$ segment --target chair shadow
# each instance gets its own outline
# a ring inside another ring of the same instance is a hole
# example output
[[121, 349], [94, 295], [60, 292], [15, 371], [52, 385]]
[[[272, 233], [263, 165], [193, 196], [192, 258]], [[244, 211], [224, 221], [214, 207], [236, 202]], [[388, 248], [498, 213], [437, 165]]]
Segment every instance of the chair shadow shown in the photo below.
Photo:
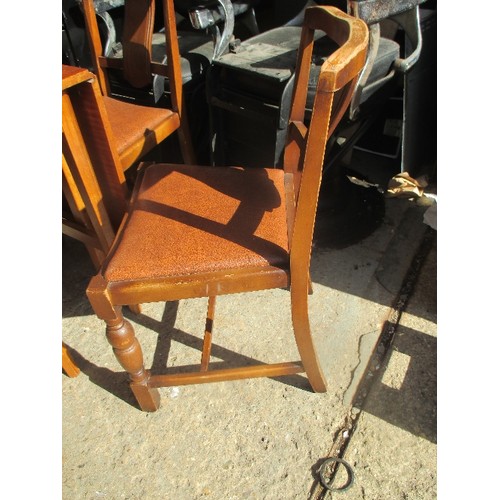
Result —
[[[200, 352], [200, 360], [203, 347], [203, 338], [188, 333], [174, 327], [178, 309], [178, 301], [166, 302], [162, 320], [156, 320], [148, 316], [135, 314], [129, 311], [124, 311], [124, 316], [138, 324], [152, 331], [156, 332], [158, 336], [152, 363], [150, 369], [152, 374], [187, 373], [199, 370], [199, 364], [171, 367], [167, 367], [172, 342], [177, 342]], [[228, 349], [212, 342], [211, 355], [224, 361], [211, 362], [209, 369], [214, 370], [245, 366], [253, 366], [263, 364], [257, 360]], [[298, 375], [289, 375], [271, 378], [284, 384], [312, 392], [312, 390], [306, 377]]]
[[[170, 352], [173, 341], [178, 342], [190, 348], [200, 350], [200, 359], [203, 346], [203, 339], [178, 329], [174, 327], [178, 308], [178, 301], [166, 302], [162, 318], [160, 321], [141, 314], [137, 315], [125, 308], [123, 312], [126, 318], [148, 329], [156, 332], [158, 336], [152, 362], [149, 368], [152, 374], [184, 373], [199, 371], [199, 365], [188, 365], [177, 367], [167, 367]], [[140, 409], [129, 387], [127, 373], [123, 371], [117, 372], [97, 365], [84, 358], [77, 350], [67, 345], [68, 350], [75, 363], [91, 382], [135, 408]], [[249, 366], [262, 364], [258, 360], [242, 355], [216, 344], [212, 344], [212, 355], [224, 361], [210, 363], [210, 369], [214, 370], [239, 366]], [[306, 377], [298, 375], [279, 376], [269, 378], [289, 386], [311, 392], [313, 392]]]
[[139, 410], [140, 408], [128, 385], [128, 374], [125, 372], [116, 372], [107, 368], [96, 365], [85, 358], [76, 350], [70, 346], [66, 344], [70, 355], [82, 373], [89, 377], [89, 381], [100, 387], [117, 398]]
[[[378, 364], [376, 347], [353, 399], [353, 405], [361, 410], [377, 417], [416, 436], [424, 438], [433, 443], [437, 443], [437, 338], [416, 330], [399, 325], [393, 342], [386, 354], [378, 372], [375, 374], [374, 364]], [[391, 362], [398, 363], [396, 379], [391, 376]], [[405, 374], [401, 381], [401, 373]]]

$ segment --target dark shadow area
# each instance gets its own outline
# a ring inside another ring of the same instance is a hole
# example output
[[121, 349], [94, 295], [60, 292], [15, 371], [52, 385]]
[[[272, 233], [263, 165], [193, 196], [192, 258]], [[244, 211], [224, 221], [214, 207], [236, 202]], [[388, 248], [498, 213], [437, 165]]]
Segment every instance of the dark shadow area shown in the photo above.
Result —
[[63, 234], [62, 237], [62, 299], [62, 318], [67, 318], [79, 316], [85, 316], [94, 314], [86, 295], [86, 288], [92, 277], [96, 274], [96, 270], [85, 247], [82, 243]]
[[68, 351], [75, 363], [80, 369], [82, 373], [88, 376], [89, 381], [100, 387], [114, 396], [137, 409], [140, 410], [139, 406], [129, 387], [128, 380], [128, 374], [125, 372], [116, 372], [107, 368], [98, 366], [86, 359], [74, 349], [68, 346]]
[[347, 176], [348, 172], [343, 169], [335, 169], [341, 172], [329, 176], [322, 181], [315, 228], [314, 239], [316, 246], [334, 249], [341, 249], [356, 244], [371, 234], [382, 224], [385, 214], [385, 203], [384, 196], [374, 187], [366, 187], [354, 184]]
[[366, 367], [352, 401], [354, 406], [406, 431], [435, 443], [437, 442], [437, 338], [422, 331], [400, 324], [405, 314], [420, 317], [427, 316], [434, 325], [437, 321], [436, 280], [436, 265], [437, 259], [435, 230], [428, 228], [419, 249], [414, 257], [388, 318], [383, 326], [378, 340], [368, 360], [362, 364]]
[[[417, 436], [425, 438], [433, 443], [437, 443], [437, 339], [424, 333], [399, 325], [394, 340], [378, 373], [369, 372], [372, 376], [365, 376], [354, 400], [358, 408]], [[397, 365], [397, 377], [391, 376], [392, 367]], [[366, 398], [361, 397], [366, 392]], [[404, 379], [400, 378], [404, 372]]]

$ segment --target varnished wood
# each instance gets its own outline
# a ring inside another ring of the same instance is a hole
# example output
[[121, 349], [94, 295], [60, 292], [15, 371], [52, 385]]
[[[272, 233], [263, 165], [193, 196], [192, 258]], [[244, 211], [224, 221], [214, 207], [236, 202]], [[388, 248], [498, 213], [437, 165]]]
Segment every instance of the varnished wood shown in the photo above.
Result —
[[[82, 242], [86, 247], [90, 257], [95, 267], [99, 268], [114, 239], [115, 232], [103, 201], [103, 195], [87, 146], [88, 142], [84, 138], [75, 111], [75, 103], [72, 98], [79, 98], [79, 93], [74, 90], [87, 85], [94, 80], [94, 76], [88, 70], [62, 65], [62, 72], [62, 190], [71, 214], [71, 218], [63, 213], [62, 222], [62, 233]], [[79, 373], [79, 369], [71, 358], [65, 345], [62, 344], [62, 368], [69, 377], [76, 377]], [[112, 164], [111, 169], [118, 166]]]
[[212, 337], [213, 325], [214, 321], [215, 309], [216, 297], [211, 295], [208, 299], [208, 307], [206, 320], [204, 337], [202, 354], [201, 361], [200, 371], [207, 371], [209, 366], [211, 351]]
[[[173, 0], [162, 0], [166, 46], [166, 62], [152, 61], [152, 39], [155, 16], [155, 0], [125, 1], [125, 8], [122, 45], [124, 54], [121, 58], [107, 57], [103, 52], [103, 43], [100, 36], [93, 0], [81, 0], [93, 66], [103, 95], [109, 98], [117, 99], [112, 94], [108, 72], [108, 68], [121, 71], [126, 81], [134, 88], [143, 88], [152, 83], [152, 75], [157, 74], [168, 77], [172, 116], [165, 116], [161, 123], [141, 122], [141, 118], [133, 109], [140, 104], [126, 102], [129, 111], [125, 111], [130, 121], [136, 121], [137, 127], [141, 127], [144, 133], [140, 134], [136, 141], [125, 148], [118, 144], [120, 159], [124, 171], [128, 169], [147, 153], [174, 133], [178, 134], [180, 148], [185, 163], [195, 163], [196, 159], [191, 139], [187, 116], [183, 108], [183, 92], [181, 68], [176, 22]], [[109, 101], [105, 100], [112, 123], [114, 110], [109, 107]]]
[[230, 272], [224, 271], [202, 275], [187, 275], [179, 279], [175, 277], [166, 277], [162, 279], [145, 280], [140, 283], [136, 282], [110, 282], [107, 286], [108, 292], [114, 304], [121, 305], [133, 303], [135, 297], [141, 295], [141, 302], [155, 302], [167, 300], [176, 300], [214, 295], [221, 295], [263, 290], [273, 288], [288, 288], [290, 282], [288, 274], [282, 269], [270, 268], [261, 268], [247, 269], [241, 272], [237, 270]]
[[300, 361], [289, 362], [270, 364], [261, 364], [253, 366], [247, 366], [228, 369], [222, 369], [200, 372], [183, 373], [159, 375], [151, 375], [150, 378], [149, 386], [155, 388], [183, 385], [197, 384], [235, 380], [265, 377], [273, 377], [291, 375], [301, 373], [305, 371]]
[[[70, 213], [62, 213], [62, 232], [70, 237], [81, 241], [85, 246], [94, 265], [98, 269], [111, 247], [117, 230], [127, 208], [127, 190], [122, 168], [114, 145], [101, 94], [94, 75], [85, 69], [62, 65], [62, 190]], [[77, 367], [73, 365], [67, 350], [63, 344], [63, 369], [70, 376], [77, 376]]]
[[83, 68], [75, 67], [62, 64], [62, 89], [63, 91], [69, 88], [77, 85], [86, 81], [93, 80], [94, 76], [91, 72]]
[[111, 91], [107, 73], [101, 64], [100, 58], [102, 57], [103, 52], [103, 48], [98, 26], [97, 17], [95, 13], [93, 1], [86, 0], [82, 0], [81, 5], [83, 11], [86, 29], [93, 69], [98, 79], [102, 94], [105, 95], [109, 95]]
[[123, 73], [124, 77], [130, 84], [136, 88], [141, 88], [152, 84], [153, 78], [151, 72], [152, 46], [152, 40], [155, 16], [155, 1], [129, 1], [125, 2], [125, 9], [122, 46], [123, 54]]
[[67, 347], [63, 342], [62, 347], [62, 368], [65, 373], [69, 377], [73, 378], [79, 375], [80, 371], [79, 367], [78, 367], [69, 353]]
[[141, 408], [145, 411], [154, 411], [159, 408], [160, 400], [158, 390], [150, 386], [150, 373], [144, 367], [142, 351], [141, 347], [135, 336], [133, 328], [129, 322], [122, 317], [121, 312], [117, 312], [117, 318], [107, 322], [106, 334], [108, 341], [112, 346], [116, 357], [122, 366], [129, 374], [131, 388], [135, 395], [141, 401]]
[[[247, 169], [156, 164], [145, 164], [140, 167], [129, 210], [123, 220], [116, 239], [101, 270], [90, 282], [87, 293], [95, 314], [107, 322], [109, 339], [119, 361], [129, 374], [133, 391], [142, 410], [154, 411], [158, 405], [154, 389], [171, 385], [193, 384], [258, 377], [275, 377], [305, 372], [314, 391], [323, 392], [327, 390], [310, 329], [308, 314], [308, 295], [312, 291], [309, 272], [313, 232], [326, 144], [351, 99], [352, 88], [363, 66], [368, 42], [368, 30], [365, 24], [333, 7], [317, 7], [306, 9], [298, 58], [288, 140], [285, 151], [284, 173], [264, 169]], [[255, 291], [282, 287], [290, 290], [293, 330], [301, 361], [252, 365], [218, 370], [209, 368], [215, 300], [216, 295]], [[125, 325], [120, 312], [121, 304], [178, 300], [192, 297], [209, 297], [206, 327], [199, 371], [151, 374], [143, 366], [142, 354], [130, 324]], [[322, 65], [310, 121], [305, 122], [305, 108], [315, 29], [323, 31], [340, 46]], [[211, 242], [227, 249], [222, 253], [203, 249]], [[168, 230], [178, 237], [168, 245]], [[213, 261], [200, 261], [200, 255], [210, 255]], [[119, 334], [110, 334], [110, 327], [120, 330]], [[137, 247], [145, 243], [144, 255]]]
[[[106, 211], [102, 204], [103, 200], [101, 191], [92, 166], [85, 149], [78, 128], [73, 128], [74, 122], [74, 116], [70, 116], [69, 112], [65, 104], [66, 99], [63, 98], [63, 107], [65, 111], [63, 117], [64, 142], [67, 143], [67, 150], [63, 156], [63, 174], [64, 178], [63, 189], [76, 221], [80, 222], [87, 231], [94, 236], [94, 240], [98, 243], [98, 248], [105, 253], [109, 250], [114, 237], [114, 231]], [[63, 219], [63, 227], [65, 222]]]
[[[86, 212], [85, 203], [82, 197], [64, 156], [62, 157], [62, 190], [71, 214], [62, 213], [62, 233], [83, 243], [87, 250], [96, 269], [98, 269], [105, 256], [102, 244], [99, 239]], [[104, 247], [108, 249], [108, 244], [104, 242]]]
[[85, 69], [67, 67], [63, 64], [62, 121], [62, 137], [63, 153], [62, 157], [63, 191], [73, 216], [73, 220], [63, 219], [63, 232], [84, 242], [88, 247], [94, 243], [94, 247], [103, 256], [96, 264], [100, 265], [105, 254], [109, 251], [119, 224], [126, 210], [125, 182], [118, 159], [106, 133], [105, 115], [97, 100], [101, 97], [95, 86], [95, 77]]
[[90, 161], [94, 166], [95, 174], [101, 188], [103, 200], [112, 224], [116, 231], [127, 207], [127, 198], [129, 193], [113, 133], [104, 100], [101, 94], [95, 76], [91, 78], [72, 89], [67, 90], [74, 108], [76, 121], [81, 132]]

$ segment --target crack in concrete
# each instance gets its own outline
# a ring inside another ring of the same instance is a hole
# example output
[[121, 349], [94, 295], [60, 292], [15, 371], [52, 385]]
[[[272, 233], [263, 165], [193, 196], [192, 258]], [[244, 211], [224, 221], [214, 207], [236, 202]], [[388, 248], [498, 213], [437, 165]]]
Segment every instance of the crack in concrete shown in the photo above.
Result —
[[343, 402], [344, 406], [350, 406], [353, 397], [356, 391], [356, 381], [361, 380], [363, 373], [358, 374], [364, 365], [363, 362], [367, 359], [369, 359], [373, 352], [373, 350], [367, 352], [369, 346], [374, 344], [373, 337], [377, 338], [379, 334], [379, 330], [374, 330], [369, 332], [368, 332], [361, 335], [358, 340], [358, 347], [357, 351], [358, 355], [356, 365], [351, 369], [350, 376], [350, 381], [349, 385], [344, 393]]
[[[333, 444], [326, 458], [335, 456], [340, 458], [344, 456], [350, 440], [356, 429], [357, 423], [362, 413], [365, 401], [372, 387], [376, 372], [380, 369], [391, 347], [399, 322], [411, 296], [423, 265], [430, 250], [435, 237], [435, 231], [428, 227], [406, 274], [402, 284], [380, 333], [379, 339], [376, 343], [367, 363], [356, 392], [353, 398], [354, 404], [350, 405], [342, 426], [334, 432]], [[350, 385], [346, 391], [344, 398], [345, 403], [347, 393], [354, 383], [355, 372], [360, 368], [363, 357], [362, 347], [364, 339], [375, 332], [369, 332], [360, 336], [358, 346], [358, 363], [351, 372], [352, 376]], [[317, 479], [311, 489], [309, 500], [320, 500], [325, 499], [329, 492]], [[336, 473], [337, 468], [332, 471], [332, 480]], [[363, 499], [365, 496], [365, 490], [361, 487]]]

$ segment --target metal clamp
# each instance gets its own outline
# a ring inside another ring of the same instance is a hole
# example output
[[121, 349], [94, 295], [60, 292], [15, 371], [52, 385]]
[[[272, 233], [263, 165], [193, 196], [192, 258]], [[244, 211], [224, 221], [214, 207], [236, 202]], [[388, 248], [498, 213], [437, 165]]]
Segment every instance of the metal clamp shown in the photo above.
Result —
[[[202, 8], [194, 9], [189, 12], [189, 18], [193, 27], [199, 30], [208, 29], [214, 39], [214, 46], [213, 61], [228, 51], [229, 44], [232, 40], [235, 20], [235, 13], [233, 8], [233, 4], [231, 0], [217, 0], [219, 6], [214, 9]], [[218, 24], [223, 24], [222, 34]]]
[[[338, 457], [330, 457], [324, 461], [319, 470], [319, 475], [320, 481], [324, 488], [330, 491], [345, 491], [352, 486], [354, 479], [354, 472], [351, 466], [344, 460]], [[345, 484], [337, 488], [333, 486], [334, 478], [335, 477], [326, 478], [327, 472], [331, 476], [332, 472], [333, 472], [333, 476], [335, 476], [336, 465], [333, 466], [333, 471], [328, 468], [331, 464], [342, 464], [346, 468], [347, 474], [347, 480]]]

